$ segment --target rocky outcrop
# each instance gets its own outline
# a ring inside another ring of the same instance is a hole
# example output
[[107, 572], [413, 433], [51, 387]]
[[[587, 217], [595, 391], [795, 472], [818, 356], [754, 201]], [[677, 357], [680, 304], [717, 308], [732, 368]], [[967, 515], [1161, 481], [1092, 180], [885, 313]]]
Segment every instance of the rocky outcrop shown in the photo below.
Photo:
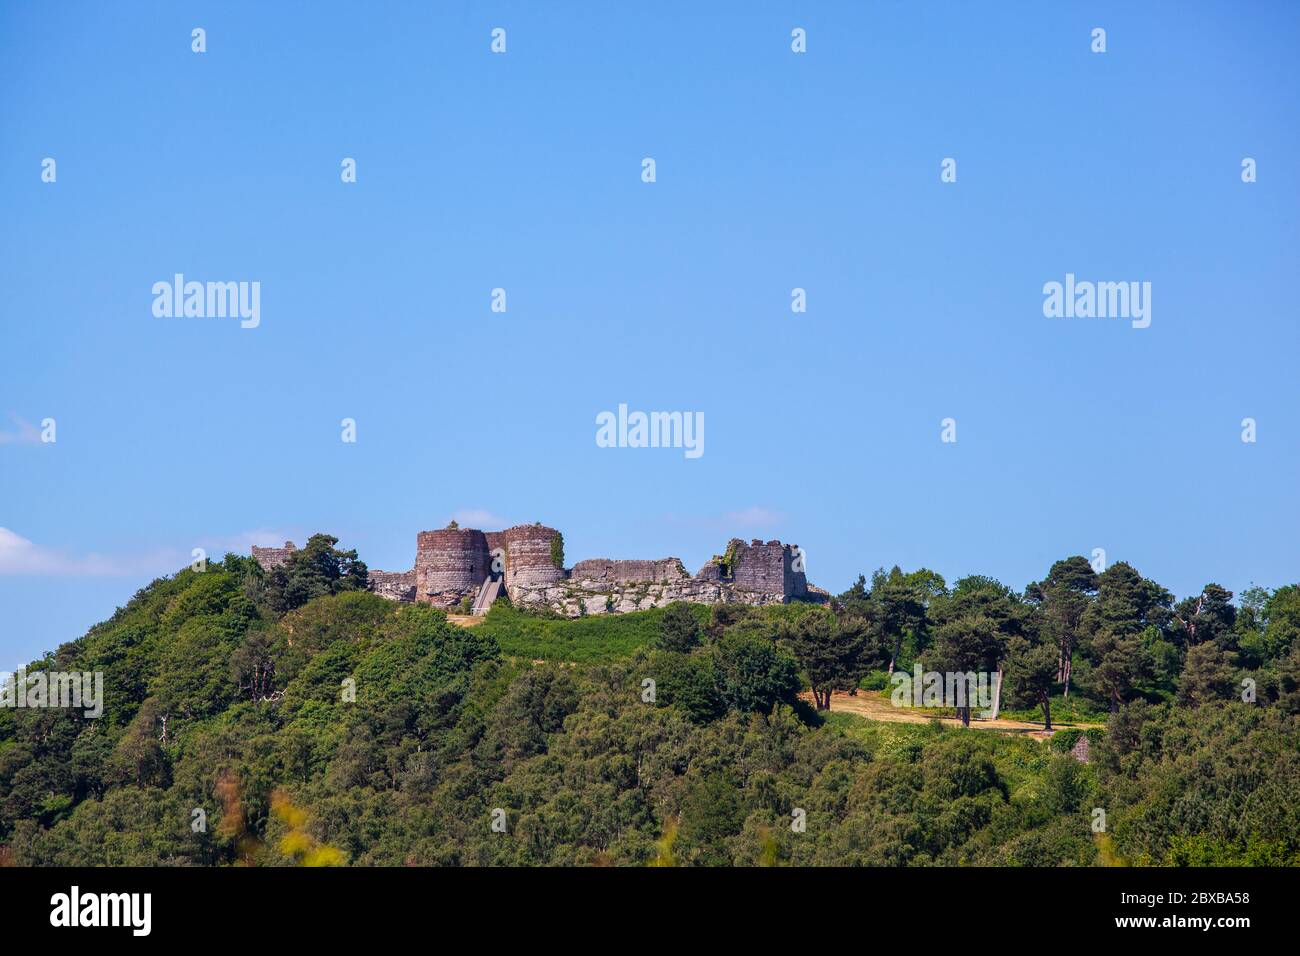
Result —
[[405, 572], [394, 572], [379, 570], [370, 570], [368, 574], [368, 589], [378, 595], [391, 600], [410, 603], [416, 601], [416, 573], [413, 569]]
[[602, 584], [589, 580], [584, 581], [570, 580], [542, 586], [512, 588], [510, 592], [512, 602], [523, 609], [545, 607], [559, 614], [569, 617], [628, 612], [666, 606], [677, 601], [708, 604], [741, 603], [755, 606], [789, 603], [783, 592], [758, 592], [729, 583], [704, 581], [694, 578], [682, 578], [672, 581]]

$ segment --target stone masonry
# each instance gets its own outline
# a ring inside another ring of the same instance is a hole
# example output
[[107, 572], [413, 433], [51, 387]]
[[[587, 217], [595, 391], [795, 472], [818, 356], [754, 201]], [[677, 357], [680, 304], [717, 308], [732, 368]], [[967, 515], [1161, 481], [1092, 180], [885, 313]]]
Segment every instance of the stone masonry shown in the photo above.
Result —
[[418, 532], [415, 566], [413, 570], [416, 587], [415, 602], [453, 607], [466, 597], [473, 598], [490, 572], [491, 559], [488, 540], [481, 530], [449, 527], [435, 531]]
[[[827, 600], [827, 593], [808, 584], [802, 568], [802, 554], [797, 546], [773, 541], [731, 539], [724, 554], [713, 558], [694, 576], [689, 575], [679, 558], [650, 560], [585, 559], [563, 568], [563, 538], [557, 530], [539, 524], [520, 525], [498, 532], [459, 528], [453, 524], [444, 529], [418, 532], [415, 567], [407, 572], [370, 571], [370, 590], [393, 600], [453, 608], [474, 602], [486, 580], [501, 579], [512, 602], [518, 607], [545, 607], [569, 617], [649, 609], [680, 601], [711, 604], [733, 602], [755, 605]], [[283, 549], [253, 549], [257, 553]]]
[[258, 563], [265, 572], [288, 562], [297, 549], [293, 541], [285, 541], [283, 548], [251, 546], [251, 555]]
[[410, 603], [415, 601], [416, 589], [416, 576], [414, 570], [403, 572], [380, 571], [369, 571], [368, 577], [369, 589], [378, 595], [397, 601]]
[[612, 560], [603, 558], [578, 561], [569, 572], [570, 579], [600, 583], [619, 583], [628, 584], [673, 581], [690, 578], [679, 559], [669, 558], [658, 560]]

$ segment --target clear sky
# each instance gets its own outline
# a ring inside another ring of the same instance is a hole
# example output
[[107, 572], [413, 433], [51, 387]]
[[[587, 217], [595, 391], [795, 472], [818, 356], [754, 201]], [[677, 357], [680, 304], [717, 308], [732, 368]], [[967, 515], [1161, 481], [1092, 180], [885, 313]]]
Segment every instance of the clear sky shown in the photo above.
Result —
[[[1299, 581], [1297, 331], [1300, 260], [1300, 5], [1293, 3], [377, 3], [222, 3], [0, 3], [0, 670], [82, 634], [156, 575], [178, 570], [198, 545], [219, 554], [329, 530], [376, 569], [410, 568], [418, 529], [540, 521], [564, 531], [568, 558], [680, 556], [692, 572], [734, 535], [803, 545], [811, 581], [836, 592], [879, 565], [992, 575], [1020, 589], [1057, 559], [1101, 547], [1183, 596], [1214, 580], [1233, 590]], [[706, 452], [596, 447], [595, 416], [618, 408], [704, 412]], [[1044, 317], [1043, 285], [1066, 277], [1152, 283], [1150, 328], [1121, 319]], [[180, 272], [192, 280], [261, 282], [261, 321], [154, 317], [152, 286]], [[357, 183], [340, 182], [343, 157], [357, 160]], [[807, 289], [807, 313], [791, 312], [792, 288]], [[957, 160], [957, 183], [939, 181], [943, 158]], [[357, 420], [357, 443], [340, 441], [342, 418]], [[1242, 158], [1257, 160], [1258, 182], [1241, 182]], [[506, 29], [506, 54], [490, 52], [493, 27]], [[207, 30], [207, 53], [191, 52], [192, 28]], [[506, 289], [507, 313], [491, 312], [491, 289]], [[793, 28], [807, 30], [807, 53], [790, 51]], [[1105, 54], [1091, 53], [1093, 27], [1107, 30]], [[655, 158], [657, 182], [641, 182], [642, 158]], [[39, 441], [44, 418], [56, 419], [56, 443]], [[1241, 441], [1244, 417], [1257, 420], [1257, 443]], [[946, 417], [957, 420], [957, 443], [940, 441]], [[56, 182], [41, 182], [44, 158], [56, 159]]]

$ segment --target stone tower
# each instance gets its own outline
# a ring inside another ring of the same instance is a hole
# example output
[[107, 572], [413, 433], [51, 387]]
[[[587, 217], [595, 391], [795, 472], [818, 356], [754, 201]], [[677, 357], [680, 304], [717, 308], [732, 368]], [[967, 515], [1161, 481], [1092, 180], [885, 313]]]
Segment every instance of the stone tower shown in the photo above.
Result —
[[484, 582], [492, 576], [494, 554], [501, 560], [505, 588], [532, 587], [563, 580], [565, 575], [561, 559], [561, 536], [557, 530], [539, 524], [515, 526], [504, 531], [492, 532], [454, 527], [418, 532], [415, 571], [416, 601], [443, 607], [455, 607], [466, 598], [475, 599]]
[[464, 597], [475, 598], [483, 581], [488, 577], [490, 564], [487, 536], [480, 530], [449, 527], [440, 530], [419, 532], [417, 536], [417, 550], [415, 566], [416, 602], [449, 607], [460, 603]]
[[543, 585], [563, 580], [565, 576], [561, 551], [557, 550], [562, 539], [558, 531], [540, 524], [516, 526], [498, 534], [504, 543], [505, 555], [505, 582], [508, 589]]

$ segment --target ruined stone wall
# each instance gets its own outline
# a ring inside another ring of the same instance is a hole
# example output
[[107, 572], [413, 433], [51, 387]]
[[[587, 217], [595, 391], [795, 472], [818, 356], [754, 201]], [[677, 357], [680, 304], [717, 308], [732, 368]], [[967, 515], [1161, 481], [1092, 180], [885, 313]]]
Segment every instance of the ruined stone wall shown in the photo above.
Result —
[[785, 545], [784, 571], [786, 583], [785, 592], [788, 597], [796, 599], [804, 599], [810, 596], [813, 591], [807, 581], [806, 573], [793, 567], [797, 555], [802, 555], [798, 545]]
[[472, 529], [446, 528], [441, 530], [420, 532], [417, 536], [417, 550], [415, 568], [416, 602], [448, 607], [454, 606], [467, 596], [473, 598], [488, 575], [489, 561], [488, 540], [482, 531]]
[[574, 581], [601, 583], [640, 583], [674, 581], [686, 578], [687, 574], [679, 559], [670, 557], [659, 560], [633, 560], [589, 559], [577, 562], [570, 571], [569, 577]]
[[261, 547], [255, 545], [251, 547], [251, 555], [264, 571], [268, 571], [289, 561], [297, 549], [292, 541], [286, 541], [283, 548]]
[[403, 602], [414, 602], [416, 598], [416, 573], [414, 569], [404, 572], [394, 572], [379, 570], [370, 570], [368, 576], [368, 589], [380, 596], [391, 600]]
[[695, 580], [703, 582], [721, 582], [724, 578], [721, 565], [716, 561], [710, 559], [694, 576]]
[[789, 551], [778, 541], [762, 542], [756, 538], [748, 545], [734, 538], [728, 545], [728, 553], [735, 555], [732, 578], [738, 587], [754, 591], [786, 593], [786, 582], [790, 564]]
[[764, 542], [754, 538], [749, 544], [733, 538], [728, 543], [725, 553], [705, 564], [695, 576], [699, 581], [733, 583], [737, 588], [764, 593], [781, 593], [788, 599], [801, 599], [810, 595], [805, 572], [794, 569], [798, 547], [775, 540]]
[[512, 596], [516, 587], [528, 587], [550, 583], [565, 579], [564, 569], [556, 566], [552, 556], [552, 542], [559, 534], [557, 530], [537, 524], [516, 526], [499, 533], [499, 537], [504, 539], [506, 554], [506, 585]]
[[[782, 591], [762, 592], [740, 587], [731, 582], [709, 582], [693, 578], [683, 578], [673, 581], [630, 583], [611, 582], [603, 584], [571, 578], [549, 584], [518, 587], [511, 590], [511, 598], [515, 605], [524, 609], [544, 607], [567, 617], [620, 613], [662, 607], [677, 601], [708, 604], [739, 603], [757, 606], [787, 603], [789, 599]], [[823, 600], [822, 596], [809, 593], [808, 600]]]
[[[829, 595], [809, 585], [803, 572], [794, 570], [797, 547], [776, 542], [730, 540], [725, 554], [705, 564], [695, 576], [689, 576], [679, 559], [635, 560], [589, 559], [577, 562], [569, 572], [557, 566], [551, 543], [561, 536], [557, 530], [536, 523], [494, 532], [451, 527], [418, 533], [415, 567], [406, 572], [370, 571], [370, 591], [392, 600], [453, 607], [475, 596], [491, 572], [491, 551], [502, 549], [505, 559], [505, 586], [516, 605], [546, 606], [569, 616], [638, 610], [684, 601], [710, 604], [732, 602], [759, 605], [801, 600], [826, 601]], [[253, 557], [267, 570], [289, 561], [297, 549], [290, 541], [282, 548], [252, 548]]]

